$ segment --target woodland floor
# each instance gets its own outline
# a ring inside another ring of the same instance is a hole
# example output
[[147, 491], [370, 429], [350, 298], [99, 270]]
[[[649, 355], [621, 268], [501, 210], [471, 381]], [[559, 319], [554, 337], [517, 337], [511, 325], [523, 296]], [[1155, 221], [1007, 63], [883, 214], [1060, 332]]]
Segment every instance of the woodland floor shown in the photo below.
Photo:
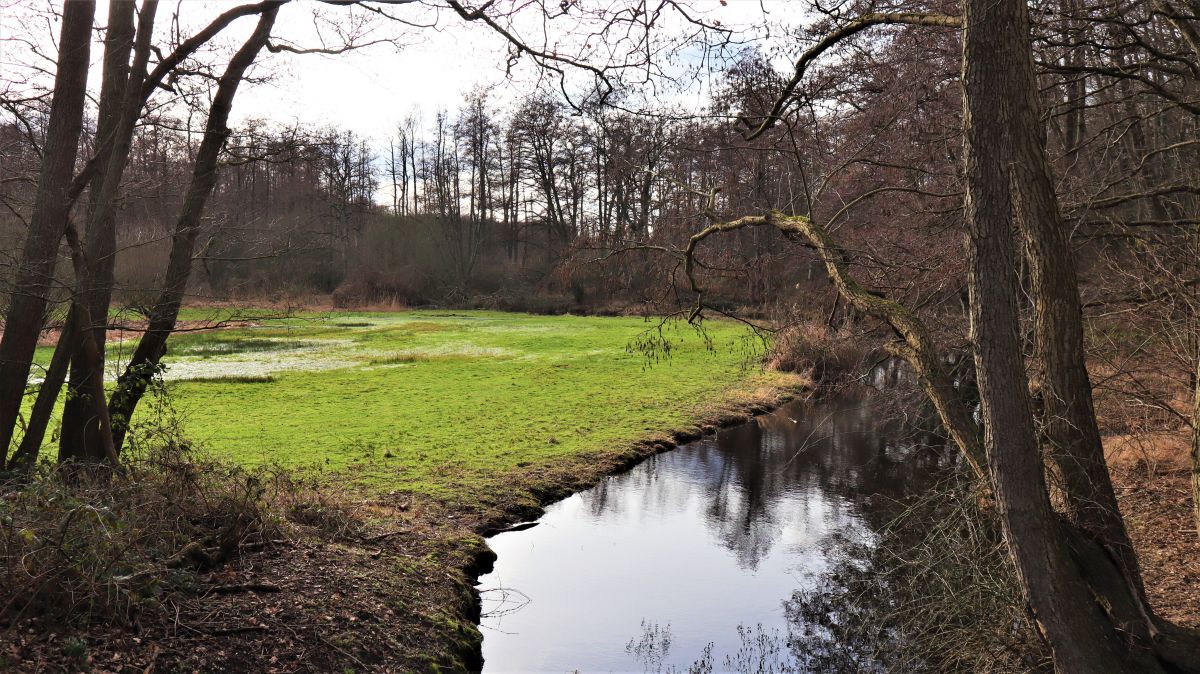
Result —
[[1186, 432], [1160, 434], [1150, 438], [1143, 437], [1138, 445], [1148, 447], [1134, 452], [1125, 438], [1109, 438], [1110, 463], [1121, 508], [1138, 551], [1147, 591], [1154, 606], [1164, 617], [1183, 625], [1200, 629], [1200, 539], [1193, 516]]

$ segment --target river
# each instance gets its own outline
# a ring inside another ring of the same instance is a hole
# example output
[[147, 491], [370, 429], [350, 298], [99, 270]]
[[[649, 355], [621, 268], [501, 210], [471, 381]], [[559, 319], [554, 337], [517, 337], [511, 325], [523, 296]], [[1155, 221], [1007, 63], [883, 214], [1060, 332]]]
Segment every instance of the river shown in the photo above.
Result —
[[484, 672], [495, 674], [550, 672], [686, 672], [700, 659], [699, 671], [755, 670], [742, 665], [772, 650], [780, 671], [796, 671], [806, 644], [784, 605], [794, 592], [829, 582], [831, 564], [857, 545], [869, 545], [899, 499], [928, 483], [943, 454], [917, 441], [898, 424], [881, 421], [882, 413], [868, 400], [836, 400], [819, 403], [793, 402], [772, 413], [651, 458], [628, 471], [548, 507], [536, 526], [491, 537], [488, 544], [499, 555], [492, 572], [481, 577]]

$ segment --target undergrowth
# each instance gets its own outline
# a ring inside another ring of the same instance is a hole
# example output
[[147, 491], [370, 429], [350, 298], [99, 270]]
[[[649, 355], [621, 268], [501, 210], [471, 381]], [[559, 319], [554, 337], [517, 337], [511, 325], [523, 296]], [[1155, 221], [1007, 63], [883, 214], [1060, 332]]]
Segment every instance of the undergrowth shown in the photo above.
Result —
[[135, 426], [120, 467], [88, 464], [38, 465], [31, 474], [0, 474], [0, 631], [33, 621], [84, 630], [89, 625], [126, 626], [168, 619], [172, 597], [198, 593], [201, 574], [216, 570], [246, 552], [266, 548], [309, 533], [329, 541], [359, 536], [366, 526], [352, 499], [329, 485], [320, 485], [272, 465], [250, 469], [209, 456], [193, 447], [182, 435], [180, 421], [166, 388], [156, 381], [146, 404], [150, 415]]
[[20, 480], [11, 480], [0, 486], [0, 622], [11, 623], [24, 618], [42, 618], [68, 624], [97, 622], [130, 624], [146, 611], [162, 611], [166, 594], [188, 591], [196, 572], [216, 567], [247, 547], [264, 545], [281, 534], [279, 523], [266, 504], [269, 474], [249, 471], [193, 455], [184, 445], [168, 443], [126, 462], [118, 472], [106, 467], [70, 465], [46, 470]]
[[850, 549], [834, 568], [832, 582], [811, 591], [795, 593], [787, 606], [797, 645], [803, 643], [802, 664], [811, 671], [842, 672], [974, 672], [1000, 674], [1052, 671], [1048, 651], [1032, 629], [994, 508], [982, 499], [971, 484], [955, 480], [905, 503], [874, 544]]
[[846, 332], [829, 328], [821, 321], [803, 320], [785, 325], [776, 332], [766, 357], [766, 365], [775, 371], [803, 373], [816, 383], [830, 385], [845, 385], [861, 377], [863, 372], [870, 369], [867, 359], [868, 351], [862, 342]]

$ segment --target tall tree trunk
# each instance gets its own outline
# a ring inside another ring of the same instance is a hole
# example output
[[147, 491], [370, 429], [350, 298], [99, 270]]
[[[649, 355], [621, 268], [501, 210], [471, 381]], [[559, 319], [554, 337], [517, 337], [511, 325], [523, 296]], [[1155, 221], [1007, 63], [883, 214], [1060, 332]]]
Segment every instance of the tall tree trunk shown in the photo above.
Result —
[[138, 344], [110, 399], [109, 408], [113, 429], [113, 443], [118, 451], [122, 448], [131, 417], [165, 353], [167, 339], [174, 329], [190, 276], [203, 211], [216, 183], [218, 157], [229, 135], [227, 124], [234, 97], [246, 71], [267, 42], [278, 11], [277, 4], [265, 8], [254, 31], [234, 56], [220, 79], [209, 113], [203, 138], [196, 158], [191, 181], [175, 227], [167, 270], [160, 294], [151, 311], [149, 325]]
[[1083, 323], [1074, 255], [1061, 213], [1045, 151], [1045, 139], [1038, 109], [1038, 91], [1031, 50], [1026, 42], [1023, 57], [1010, 74], [1014, 95], [1010, 143], [1014, 153], [1013, 161], [1017, 219], [1022, 230], [1029, 259], [1035, 308], [1037, 350], [1042, 363], [1043, 431], [1064, 497], [1066, 513], [1073, 524], [1094, 536], [1115, 555], [1145, 603], [1136, 555], [1119, 511], [1116, 496], [1107, 467], [1093, 404], [1092, 387], [1086, 365]]
[[[97, 445], [93, 453], [86, 455], [64, 455], [60, 446], [59, 463], [79, 459], [94, 463], [107, 462], [114, 467], [118, 465], [118, 455], [112, 440], [111, 418], [105, 399], [105, 391], [102, 377], [88, 377], [81, 388], [76, 393], [83, 402], [84, 424], [96, 424]], [[103, 355], [90, 328], [93, 324], [87, 303], [74, 303], [69, 314], [70, 323], [64, 331], [77, 335], [81, 347], [78, 356], [89, 371], [103, 372]], [[69, 221], [64, 234], [70, 251], [72, 264], [77, 278], [85, 274], [85, 259], [78, 233]]]
[[1194, 523], [1198, 535], [1200, 535], [1200, 358], [1198, 358], [1195, 379], [1195, 386], [1192, 419], [1191, 448], [1190, 454], [1191, 486], [1193, 503]]
[[[71, 361], [69, 391], [80, 392], [88, 388], [93, 378], [103, 381], [104, 372], [104, 350], [116, 255], [116, 204], [141, 103], [141, 92], [149, 57], [157, 1], [147, 0], [138, 16], [136, 35], [133, 22], [135, 3], [131, 0], [118, 0], [110, 4], [97, 132], [97, 138], [101, 140], [100, 169], [92, 179], [83, 252], [83, 273], [77, 277], [75, 303], [84, 304], [87, 312], [75, 312], [93, 318], [94, 324], [87, 327], [99, 354], [98, 362], [93, 363], [85, 354], [87, 340], [78, 335]], [[64, 405], [60, 438], [60, 457], [102, 459], [107, 439], [101, 439], [96, 417], [89, 412], [86, 397], [69, 395]], [[129, 62], [131, 52], [135, 55], [132, 67]]]
[[71, 0], [64, 3], [63, 18], [59, 42], [59, 56], [43, 157], [29, 230], [5, 317], [5, 330], [0, 342], [0, 464], [5, 463], [23, 398], [54, 275], [57, 254], [72, 203], [68, 193], [78, 152], [90, 56], [92, 22], [95, 14], [95, 0]]
[[[1083, 346], [1073, 268], [1049, 269], [1048, 252], [1065, 250], [1065, 239], [1053, 240], [1057, 208], [1041, 148], [1035, 108], [1028, 10], [1023, 0], [965, 0], [963, 69], [965, 145], [966, 213], [971, 232], [971, 321], [990, 473], [1005, 534], [1027, 602], [1054, 655], [1056, 668], [1061, 672], [1194, 671], [1196, 661], [1166, 653], [1144, 638], [1153, 632], [1136, 597], [1131, 598], [1127, 569], [1113, 569], [1112, 551], [1096, 545], [1094, 539], [1060, 518], [1051, 506], [1029, 395], [1018, 328], [1017, 280], [1014, 271], [1019, 263], [1011, 223], [1020, 215], [1035, 259], [1042, 267], [1035, 275], [1041, 345], [1047, 348], [1049, 386], [1070, 397], [1054, 401], [1058, 421], [1086, 424], [1055, 436], [1090, 460], [1096, 458], [1081, 446], [1095, 425], [1090, 396], [1079, 393], [1087, 381], [1081, 353], [1066, 353], [1067, 348]], [[1086, 467], [1070, 462], [1076, 478]]]
[[1062, 217], [1045, 148], [1045, 139], [1037, 104], [1038, 89], [1031, 50], [1026, 40], [1022, 61], [1012, 70], [1014, 118], [1009, 143], [1013, 153], [1015, 212], [1026, 243], [1035, 300], [1037, 350], [1042, 361], [1043, 431], [1064, 498], [1065, 513], [1075, 548], [1100, 546], [1104, 555], [1085, 565], [1084, 572], [1119, 631], [1135, 639], [1155, 641], [1161, 657], [1183, 668], [1200, 668], [1200, 636], [1170, 624], [1155, 615], [1147, 600], [1138, 560], [1119, 507], [1108, 469], [1096, 417], [1084, 346], [1084, 331], [1074, 252]]
[[75, 329], [77, 323], [73, 309], [68, 315], [37, 395], [19, 445], [9, 462], [9, 469], [29, 470], [36, 464], [43, 441], [70, 364], [72, 347], [77, 343]]
[[1016, 256], [1011, 224], [1013, 220], [1011, 158], [1005, 150], [1019, 103], [1015, 100], [1030, 93], [1015, 86], [1012, 73], [1023, 68], [1028, 48], [1028, 21], [1022, 0], [968, 0], [964, 3], [963, 68], [966, 179], [967, 183], [966, 214], [971, 231], [971, 265], [970, 276], [971, 340], [974, 347], [989, 467], [1006, 537], [1026, 598], [1054, 653], [1056, 669], [1065, 673], [1118, 671], [1120, 647], [1075, 568], [1048, 495], [1026, 381], [1018, 327]]

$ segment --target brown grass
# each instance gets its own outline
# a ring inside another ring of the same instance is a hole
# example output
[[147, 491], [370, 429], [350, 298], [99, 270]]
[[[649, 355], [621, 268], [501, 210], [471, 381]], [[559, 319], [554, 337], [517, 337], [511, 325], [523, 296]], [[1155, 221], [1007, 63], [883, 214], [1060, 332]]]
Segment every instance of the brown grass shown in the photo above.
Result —
[[781, 371], [802, 373], [815, 382], [823, 384], [844, 383], [848, 378], [860, 376], [868, 350], [850, 335], [831, 330], [821, 323], [810, 320], [783, 327], [775, 336], [766, 359], [768, 367]]

